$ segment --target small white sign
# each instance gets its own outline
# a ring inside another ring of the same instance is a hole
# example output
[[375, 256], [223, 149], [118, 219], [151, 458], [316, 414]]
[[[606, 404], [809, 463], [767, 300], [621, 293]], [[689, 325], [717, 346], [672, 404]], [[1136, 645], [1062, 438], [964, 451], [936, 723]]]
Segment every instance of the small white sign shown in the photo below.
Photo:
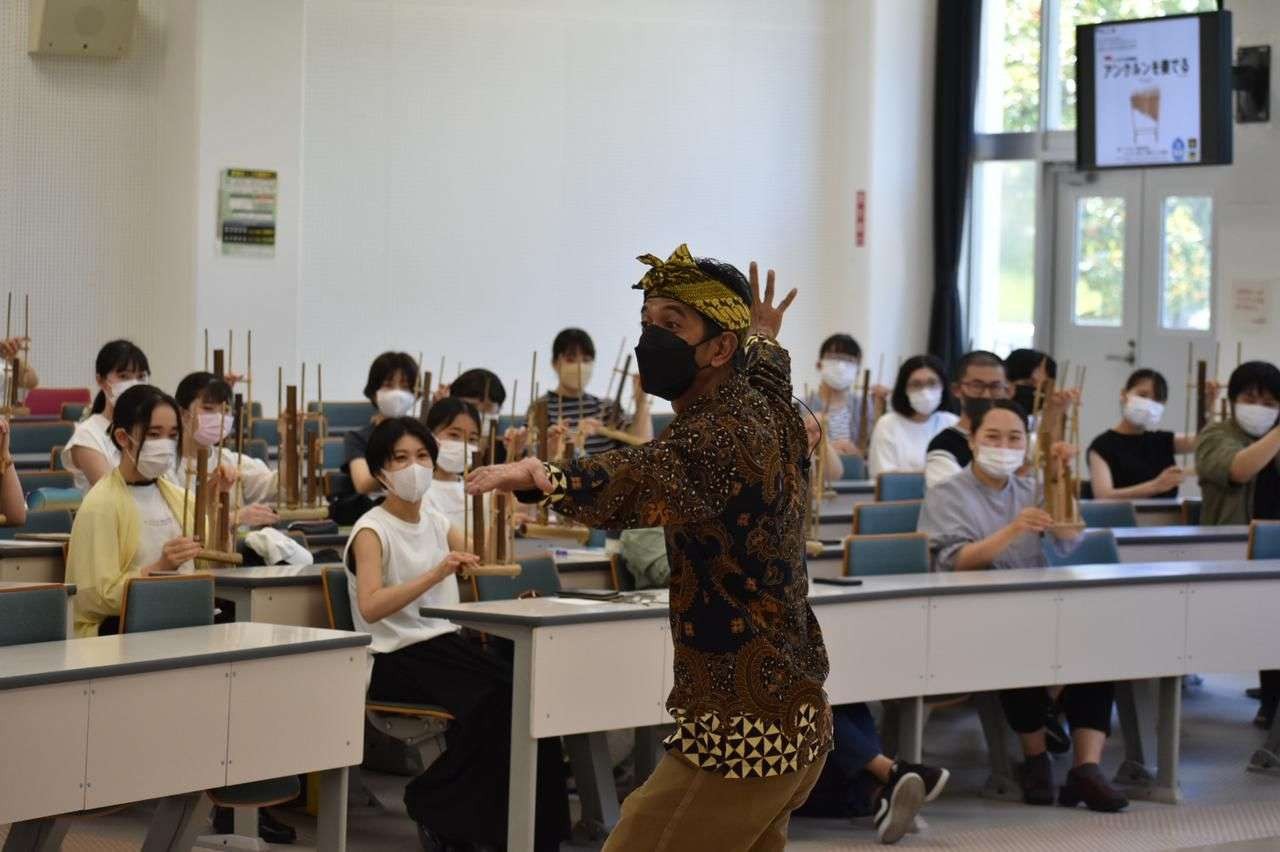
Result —
[[1236, 279], [1232, 281], [1231, 294], [1231, 311], [1233, 326], [1239, 334], [1257, 334], [1266, 333], [1270, 326], [1269, 302], [1270, 298], [1269, 291], [1280, 283], [1280, 279]]

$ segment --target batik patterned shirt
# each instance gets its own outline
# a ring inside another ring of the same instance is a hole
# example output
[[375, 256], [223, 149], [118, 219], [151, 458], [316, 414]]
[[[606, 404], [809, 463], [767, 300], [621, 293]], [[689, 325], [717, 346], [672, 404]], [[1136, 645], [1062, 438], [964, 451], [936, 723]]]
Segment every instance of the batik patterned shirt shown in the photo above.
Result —
[[809, 451], [804, 426], [792, 403], [788, 353], [767, 337], [747, 340], [745, 368], [678, 414], [659, 441], [596, 455], [562, 466], [546, 465], [555, 487], [545, 500], [560, 513], [594, 527], [610, 529], [663, 526], [670, 564], [670, 625], [674, 648], [674, 685], [666, 703], [678, 726], [666, 745], [698, 767], [732, 778], [766, 777], [803, 769], [831, 748], [830, 714], [823, 687], [829, 669], [819, 625], [807, 601], [808, 580], [804, 556]]

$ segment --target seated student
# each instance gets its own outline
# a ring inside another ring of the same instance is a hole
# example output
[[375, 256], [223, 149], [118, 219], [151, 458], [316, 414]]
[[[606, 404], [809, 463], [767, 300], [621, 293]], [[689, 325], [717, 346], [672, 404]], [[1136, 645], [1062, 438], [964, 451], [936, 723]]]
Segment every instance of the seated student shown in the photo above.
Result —
[[[843, 470], [840, 454], [836, 449], [834, 443], [828, 435], [823, 462], [824, 483], [832, 483], [843, 478]], [[815, 455], [818, 444], [821, 439], [822, 424], [819, 423], [815, 412], [802, 406], [800, 410], [801, 416], [805, 426], [811, 449], [811, 458]], [[826, 428], [830, 429], [829, 414]], [[816, 457], [812, 459], [813, 463], [817, 461]]]
[[378, 423], [387, 418], [410, 416], [417, 401], [416, 394], [419, 371], [417, 361], [407, 353], [388, 351], [376, 357], [370, 367], [364, 394], [375, 410], [369, 424], [344, 436], [345, 461], [340, 469], [351, 477], [355, 490], [361, 495], [369, 495], [381, 490], [381, 485], [371, 473], [365, 460], [365, 452], [369, 437]]
[[147, 383], [150, 371], [145, 352], [128, 340], [114, 340], [104, 345], [98, 353], [95, 364], [95, 376], [100, 389], [93, 403], [91, 415], [78, 423], [72, 436], [62, 450], [61, 459], [63, 467], [72, 473], [76, 488], [85, 491], [116, 467], [120, 460], [120, 453], [108, 433], [116, 402], [125, 391], [134, 386]]
[[1006, 377], [1012, 387], [1012, 399], [1019, 404], [1026, 413], [1033, 414], [1037, 391], [1047, 379], [1056, 379], [1057, 369], [1056, 361], [1047, 354], [1030, 348], [1021, 348], [1011, 351], [1004, 361]]
[[[1254, 520], [1280, 520], [1280, 369], [1268, 362], [1248, 361], [1236, 368], [1230, 376], [1227, 389], [1231, 418], [1207, 426], [1198, 437], [1195, 456], [1202, 498], [1201, 525], [1247, 524]], [[1261, 675], [1262, 704], [1255, 721], [1258, 726], [1270, 729], [1280, 700], [1280, 671], [1263, 671]]]
[[0, 513], [4, 516], [6, 526], [23, 526], [26, 522], [28, 509], [21, 482], [16, 471], [16, 465], [10, 451], [10, 422], [8, 418], [0, 418]]
[[558, 333], [552, 344], [552, 366], [558, 377], [558, 386], [543, 396], [547, 403], [549, 423], [564, 424], [569, 430], [569, 438], [574, 439], [579, 426], [586, 435], [585, 454], [592, 455], [625, 446], [616, 440], [595, 434], [595, 430], [605, 426], [613, 426], [645, 440], [653, 439], [652, 420], [649, 411], [648, 395], [636, 385], [635, 400], [636, 412], [630, 422], [614, 423], [622, 420], [622, 414], [613, 400], [604, 400], [585, 391], [593, 374], [595, 355], [594, 343], [586, 332], [577, 328], [567, 328]]
[[125, 583], [129, 578], [163, 570], [192, 570], [201, 545], [194, 542], [182, 522], [185, 492], [165, 477], [175, 465], [182, 429], [176, 401], [156, 387], [141, 385], [129, 388], [115, 398], [108, 436], [120, 453], [120, 462], [89, 490], [75, 515], [68, 549], [66, 579], [78, 587], [74, 600], [76, 637], [86, 637], [116, 633]]
[[[1040, 534], [1052, 530], [1053, 518], [1039, 507], [1041, 498], [1038, 480], [1015, 473], [1024, 464], [1028, 438], [1025, 414], [1015, 402], [997, 399], [974, 422], [970, 440], [973, 462], [959, 473], [927, 490], [918, 528], [929, 536], [935, 571], [954, 571], [1047, 567]], [[1074, 748], [1074, 764], [1058, 796], [1058, 803], [1071, 807], [1083, 801], [1093, 811], [1116, 811], [1129, 804], [1108, 782], [1098, 765], [1110, 726], [1114, 696], [1114, 683], [1088, 683], [1063, 686], [1059, 699], [1069, 724]], [[1052, 763], [1047, 750], [1045, 723], [1054, 702], [1044, 686], [1001, 690], [999, 696], [1007, 719], [1019, 736], [1026, 760], [1022, 780], [1024, 801], [1030, 804], [1053, 804], [1055, 786]], [[1075, 449], [1059, 442], [1052, 449], [1062, 464], [1068, 464]], [[1052, 547], [1066, 551], [1072, 545], [1054, 541]]]
[[883, 472], [900, 471], [924, 471], [928, 445], [937, 434], [958, 421], [957, 415], [953, 414], [954, 402], [945, 378], [945, 368], [939, 359], [931, 355], [919, 355], [907, 359], [899, 369], [890, 400], [891, 409], [878, 419], [872, 432], [868, 460], [869, 475], [874, 477]]
[[[356, 522], [345, 556], [355, 629], [372, 635], [373, 668], [370, 695], [372, 699], [438, 705], [454, 714], [446, 732], [446, 751], [406, 788], [404, 800], [410, 816], [418, 823], [424, 849], [443, 849], [448, 844], [489, 844], [501, 849], [506, 841], [512, 687], [510, 665], [464, 637], [452, 622], [418, 616], [420, 606], [458, 603], [457, 572], [478, 561], [475, 555], [463, 552], [463, 535], [444, 516], [422, 503], [433, 486], [433, 469], [438, 458], [437, 442], [422, 422], [410, 417], [389, 417], [380, 422], [370, 433], [363, 461], [388, 496]], [[569, 821], [558, 738], [539, 741], [535, 848], [556, 849]]]
[[429, 409], [425, 425], [439, 444], [438, 458], [434, 468], [434, 482], [425, 499], [425, 505], [445, 516], [453, 527], [465, 532], [466, 498], [462, 476], [470, 465], [480, 439], [480, 415], [472, 404], [452, 395], [436, 402]]
[[216, 473], [222, 489], [230, 489], [237, 497], [242, 487], [244, 505], [237, 508], [236, 522], [253, 526], [268, 526], [279, 522], [278, 514], [265, 502], [276, 499], [279, 487], [278, 473], [261, 460], [237, 453], [228, 447], [236, 440], [234, 416], [229, 412], [233, 396], [231, 387], [223, 380], [209, 372], [195, 372], [186, 376], [178, 385], [175, 398], [179, 405], [183, 426], [182, 463], [165, 476], [177, 485], [186, 489], [188, 467], [194, 474], [196, 454], [200, 447], [210, 450], [210, 473]]
[[1158, 429], [1168, 396], [1168, 386], [1164, 377], [1156, 370], [1140, 369], [1129, 375], [1120, 398], [1122, 416], [1117, 425], [1096, 437], [1087, 450], [1093, 496], [1097, 499], [1116, 499], [1176, 497], [1183, 478], [1183, 469], [1175, 462], [1175, 454], [1193, 452], [1196, 441], [1195, 437]]
[[[820, 373], [820, 385], [805, 403], [816, 413], [826, 414], [828, 439], [838, 454], [861, 456], [861, 397], [853, 391], [858, 378], [862, 352], [856, 340], [848, 334], [839, 333], [830, 336], [821, 344], [817, 366]], [[886, 391], [878, 385], [870, 389], [869, 399], [875, 399], [876, 408], [882, 407], [888, 395]], [[869, 411], [866, 427], [869, 431], [875, 420], [874, 411]]]
[[507, 395], [503, 383], [495, 373], [483, 368], [473, 368], [463, 372], [451, 383], [441, 388], [444, 393], [438, 395], [437, 399], [445, 396], [458, 398], [473, 405], [480, 414], [481, 422], [480, 435], [487, 436], [491, 423], [496, 423], [502, 412]]
[[983, 350], [975, 350], [962, 356], [956, 365], [952, 392], [959, 400], [961, 412], [959, 421], [936, 435], [928, 445], [925, 470], [926, 487], [931, 487], [957, 473], [973, 459], [969, 446], [970, 424], [996, 400], [1007, 398], [1011, 390], [1005, 376], [1003, 361], [993, 353]]

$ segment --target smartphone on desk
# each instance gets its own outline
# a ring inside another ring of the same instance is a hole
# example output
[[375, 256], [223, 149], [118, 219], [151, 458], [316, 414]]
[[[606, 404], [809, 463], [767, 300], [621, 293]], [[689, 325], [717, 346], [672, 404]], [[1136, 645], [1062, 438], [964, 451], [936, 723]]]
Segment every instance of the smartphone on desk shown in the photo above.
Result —
[[860, 586], [863, 584], [861, 579], [852, 577], [839, 576], [841, 577], [815, 577], [811, 578], [812, 582], [817, 583], [842, 586]]

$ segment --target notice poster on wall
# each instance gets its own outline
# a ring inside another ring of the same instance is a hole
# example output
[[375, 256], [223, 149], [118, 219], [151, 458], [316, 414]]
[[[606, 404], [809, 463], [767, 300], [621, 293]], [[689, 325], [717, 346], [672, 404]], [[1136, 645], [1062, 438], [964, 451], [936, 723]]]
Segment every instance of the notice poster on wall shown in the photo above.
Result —
[[1269, 291], [1280, 285], [1280, 281], [1273, 279], [1262, 279], [1242, 278], [1233, 280], [1231, 288], [1231, 308], [1233, 329], [1240, 334], [1258, 334], [1265, 333], [1270, 329]]
[[277, 209], [277, 175], [275, 171], [231, 168], [222, 171], [219, 204], [218, 237], [223, 255], [247, 255], [263, 257], [274, 257]]
[[1200, 18], [1191, 16], [1097, 26], [1094, 37], [1094, 66], [1096, 93], [1096, 164], [1100, 166], [1173, 165], [1199, 162], [1204, 144], [1201, 119]]

